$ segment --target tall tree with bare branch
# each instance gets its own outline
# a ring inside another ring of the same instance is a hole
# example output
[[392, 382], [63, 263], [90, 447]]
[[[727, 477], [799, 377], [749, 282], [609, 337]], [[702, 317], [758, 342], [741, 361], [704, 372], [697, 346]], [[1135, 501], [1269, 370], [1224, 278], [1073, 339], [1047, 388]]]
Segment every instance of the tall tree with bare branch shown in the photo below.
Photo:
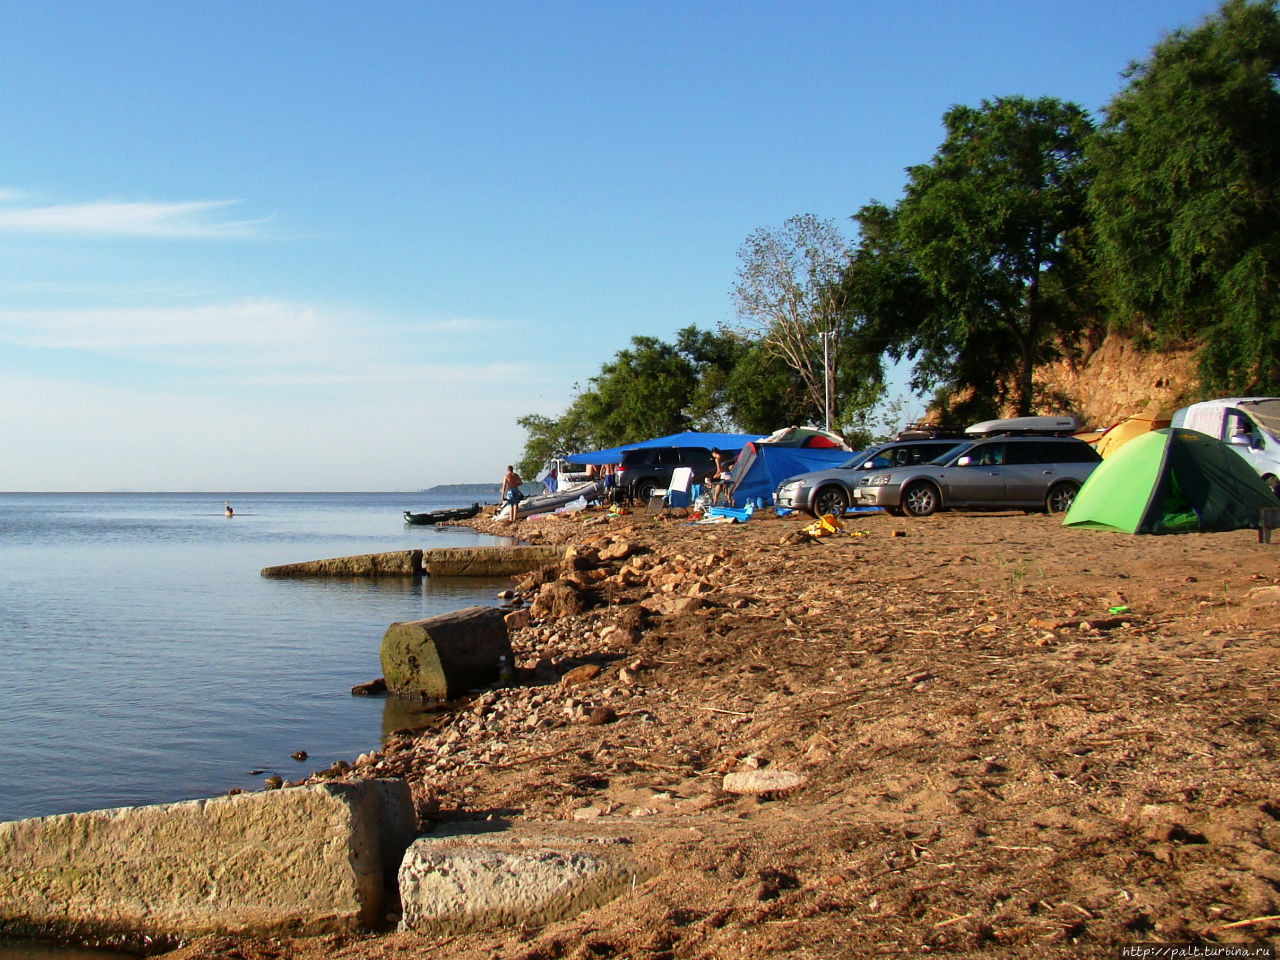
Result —
[[797, 372], [805, 387], [816, 422], [829, 420], [844, 410], [838, 398], [842, 381], [840, 331], [844, 311], [841, 279], [851, 256], [847, 243], [833, 221], [806, 214], [791, 217], [779, 228], [759, 228], [751, 234], [739, 249], [740, 265], [733, 300], [743, 333], [761, 339], [767, 351]]

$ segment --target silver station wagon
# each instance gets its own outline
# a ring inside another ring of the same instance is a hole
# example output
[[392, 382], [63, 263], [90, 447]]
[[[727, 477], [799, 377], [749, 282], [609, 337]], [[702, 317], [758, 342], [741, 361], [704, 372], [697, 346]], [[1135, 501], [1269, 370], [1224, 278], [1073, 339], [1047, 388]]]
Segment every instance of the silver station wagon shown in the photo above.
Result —
[[1089, 444], [1070, 436], [1004, 436], [962, 443], [931, 462], [908, 467], [867, 471], [861, 476], [854, 495], [856, 505], [882, 507], [892, 514], [924, 517], [943, 509], [1040, 509], [1058, 513], [1070, 508], [1078, 490], [1102, 458]]
[[779, 484], [774, 495], [775, 506], [806, 511], [815, 515], [831, 514], [840, 518], [854, 502], [854, 493], [867, 470], [900, 467], [926, 463], [956, 447], [962, 441], [956, 439], [896, 441], [882, 444], [853, 455], [846, 463], [789, 477]]

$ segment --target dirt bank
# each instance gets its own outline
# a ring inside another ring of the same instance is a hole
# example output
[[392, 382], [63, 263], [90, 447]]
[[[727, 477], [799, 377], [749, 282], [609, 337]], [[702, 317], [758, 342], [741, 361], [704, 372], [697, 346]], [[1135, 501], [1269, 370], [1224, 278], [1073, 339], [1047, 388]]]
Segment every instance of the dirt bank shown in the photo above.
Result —
[[[531, 624], [512, 633], [524, 685], [488, 693], [437, 729], [404, 734], [356, 764], [356, 775], [405, 774], [426, 818], [606, 819], [627, 824], [637, 852], [663, 868], [616, 903], [562, 923], [438, 941], [405, 933], [325, 941], [199, 942], [173, 957], [512, 958], [850, 956], [904, 955], [1114, 957], [1118, 946], [1144, 941], [1275, 942], [1280, 927], [1280, 785], [1276, 761], [1279, 544], [1260, 545], [1254, 532], [1154, 538], [1062, 529], [1055, 517], [1016, 514], [850, 519], [842, 536], [803, 543], [804, 519], [757, 517], [745, 525], [693, 526], [682, 519], [587, 516], [521, 523], [528, 541], [580, 544], [579, 554], [539, 596]], [[802, 774], [799, 788], [760, 797], [725, 792], [724, 774], [754, 769]]]

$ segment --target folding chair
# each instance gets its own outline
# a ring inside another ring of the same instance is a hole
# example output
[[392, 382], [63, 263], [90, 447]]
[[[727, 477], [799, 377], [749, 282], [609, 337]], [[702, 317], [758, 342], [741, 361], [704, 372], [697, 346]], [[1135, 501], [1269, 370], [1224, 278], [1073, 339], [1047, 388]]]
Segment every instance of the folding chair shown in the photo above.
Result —
[[664, 507], [686, 507], [690, 505], [689, 488], [692, 478], [693, 470], [689, 467], [677, 467], [673, 472], [667, 489], [653, 491], [646, 507], [646, 513], [656, 513]]

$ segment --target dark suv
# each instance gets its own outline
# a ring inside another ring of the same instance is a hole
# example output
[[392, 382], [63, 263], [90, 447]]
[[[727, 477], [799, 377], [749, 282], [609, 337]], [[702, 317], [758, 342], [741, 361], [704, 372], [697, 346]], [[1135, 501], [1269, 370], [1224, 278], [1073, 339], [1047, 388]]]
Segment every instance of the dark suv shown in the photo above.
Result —
[[709, 449], [700, 447], [652, 447], [632, 450], [624, 452], [617, 473], [617, 486], [624, 494], [640, 502], [647, 502], [654, 490], [664, 490], [669, 487], [672, 474], [677, 467], [686, 466], [692, 469], [692, 483], [698, 483], [713, 475], [715, 470], [715, 464]]

